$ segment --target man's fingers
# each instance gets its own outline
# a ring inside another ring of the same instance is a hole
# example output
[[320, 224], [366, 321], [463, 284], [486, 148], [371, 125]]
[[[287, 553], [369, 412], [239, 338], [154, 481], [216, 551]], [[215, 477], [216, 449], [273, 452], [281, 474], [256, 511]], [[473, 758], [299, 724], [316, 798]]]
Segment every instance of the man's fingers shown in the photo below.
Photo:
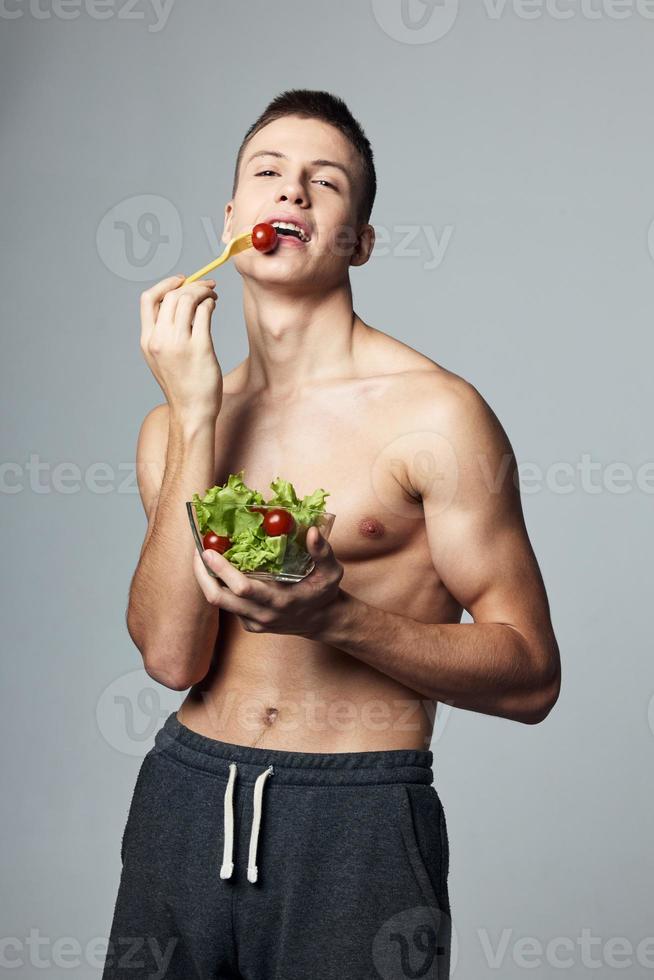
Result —
[[141, 345], [148, 340], [159, 320], [161, 312], [171, 325], [174, 321], [177, 305], [181, 297], [187, 295], [197, 302], [214, 292], [215, 280], [200, 280], [186, 285], [182, 285], [184, 277], [180, 275], [166, 278], [142, 293], [140, 304], [142, 328]]
[[[233, 614], [256, 618], [261, 614], [263, 608], [272, 609], [273, 603], [264, 583], [253, 580], [247, 577], [219, 554], [209, 549], [204, 551], [202, 558], [196, 550], [194, 557], [195, 571], [202, 590], [208, 601]], [[205, 566], [205, 562], [225, 584], [224, 586], [211, 576]]]
[[316, 558], [324, 559], [334, 555], [329, 541], [322, 534], [316, 525], [312, 525], [307, 532], [307, 542], [310, 546], [313, 553]]
[[181, 285], [168, 291], [163, 298], [160, 305], [161, 316], [168, 320], [171, 324], [174, 322], [180, 301], [193, 307], [201, 299], [203, 299], [214, 291], [214, 281], [206, 281], [201, 280], [185, 285]]
[[222, 608], [226, 608], [223, 604], [223, 594], [228, 594], [229, 590], [225, 587], [217, 580], [210, 575], [202, 558], [196, 550], [193, 557], [194, 571], [197, 580], [207, 601]]
[[170, 314], [174, 319], [174, 334], [178, 337], [182, 335], [190, 339], [192, 329], [192, 325], [198, 306], [206, 299], [210, 298], [217, 299], [217, 294], [211, 285], [199, 283], [193, 283], [187, 287], [183, 287], [175, 291], [177, 295], [174, 314]]
[[179, 286], [183, 279], [183, 275], [176, 275], [162, 280], [141, 293], [140, 302], [140, 306], [142, 326], [142, 332], [149, 333], [155, 325], [156, 319], [161, 301], [166, 294], [171, 290]]
[[216, 305], [216, 299], [212, 296], [204, 299], [198, 306], [196, 310], [192, 326], [192, 336], [193, 342], [200, 346], [208, 348], [212, 347], [211, 336], [211, 317]]
[[270, 591], [264, 582], [246, 576], [221, 554], [212, 549], [208, 549], [203, 552], [203, 558], [207, 564], [220, 578], [236, 597], [262, 604], [268, 604], [272, 601]]

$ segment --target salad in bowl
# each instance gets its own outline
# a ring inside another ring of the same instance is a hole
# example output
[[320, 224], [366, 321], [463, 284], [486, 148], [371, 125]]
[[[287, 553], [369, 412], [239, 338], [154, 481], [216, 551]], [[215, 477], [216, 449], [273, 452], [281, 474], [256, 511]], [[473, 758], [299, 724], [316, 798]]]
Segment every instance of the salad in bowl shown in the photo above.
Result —
[[[197, 492], [186, 504], [189, 519], [200, 556], [206, 548], [218, 551], [240, 571], [255, 578], [289, 582], [300, 581], [313, 570], [314, 562], [306, 547], [306, 536], [309, 527], [316, 525], [324, 537], [328, 538], [336, 515], [325, 511], [325, 500], [329, 493], [320, 488], [300, 499], [291, 483], [278, 477], [269, 484], [274, 494], [267, 502], [260, 492], [247, 486], [243, 481], [244, 469], [235, 474], [230, 474], [225, 484], [209, 488], [201, 498]], [[214, 578], [218, 577], [204, 562], [205, 567]]]

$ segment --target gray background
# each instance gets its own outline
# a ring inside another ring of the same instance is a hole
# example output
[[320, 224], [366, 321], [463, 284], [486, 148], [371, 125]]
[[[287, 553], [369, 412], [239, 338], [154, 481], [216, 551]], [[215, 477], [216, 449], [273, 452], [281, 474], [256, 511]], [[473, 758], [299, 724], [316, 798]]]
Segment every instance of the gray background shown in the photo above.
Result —
[[[652, 910], [654, 717], [650, 628], [652, 490], [651, 308], [653, 273], [652, 13], [644, 4], [568, 1], [548, 6], [469, 2], [464, 9], [411, 0], [405, 23], [400, 1], [176, 2], [165, 12], [142, 0], [130, 9], [120, 0], [103, 7], [35, 5], [13, 0], [0, 16], [3, 327], [3, 618], [2, 813], [0, 939], [14, 938], [0, 973], [18, 977], [99, 977], [120, 872], [120, 839], [139, 765], [163, 719], [184, 697], [149, 680], [124, 625], [127, 592], [146, 526], [132, 471], [138, 430], [145, 413], [163, 398], [140, 353], [138, 299], [143, 286], [177, 270], [189, 274], [215, 255], [239, 140], [270, 98], [288, 87], [326, 88], [345, 98], [373, 143], [380, 185], [372, 220], [387, 242], [353, 278], [356, 309], [366, 321], [415, 347], [475, 384], [505, 425], [523, 472], [523, 502], [530, 536], [542, 568], [563, 660], [563, 690], [552, 715], [535, 728], [459, 709], [442, 716], [433, 743], [436, 783], [446, 808], [451, 844], [451, 891], [456, 935], [454, 976], [463, 979], [560, 976], [552, 955], [569, 957], [565, 976], [653, 976], [654, 958]], [[225, 372], [247, 354], [238, 276], [232, 268], [220, 272], [213, 336]], [[148, 213], [160, 223], [152, 257], [137, 224]], [[447, 245], [436, 263], [426, 234]], [[585, 929], [594, 938], [591, 961], [581, 945]], [[542, 944], [521, 961], [525, 936]], [[592, 461], [591, 486], [578, 467]], [[569, 949], [547, 950], [560, 937]]]

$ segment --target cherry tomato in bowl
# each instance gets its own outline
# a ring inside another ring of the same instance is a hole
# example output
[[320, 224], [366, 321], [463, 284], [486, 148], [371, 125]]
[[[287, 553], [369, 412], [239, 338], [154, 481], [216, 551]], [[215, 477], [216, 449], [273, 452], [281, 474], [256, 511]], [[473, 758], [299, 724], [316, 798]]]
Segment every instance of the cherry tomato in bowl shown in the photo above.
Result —
[[222, 536], [215, 534], [212, 530], [205, 533], [202, 539], [204, 549], [209, 550], [214, 550], [222, 554], [230, 548], [232, 543], [229, 537]]
[[284, 534], [292, 534], [295, 529], [295, 521], [293, 517], [289, 512], [282, 508], [272, 508], [267, 510], [264, 516], [263, 529], [268, 536], [278, 536]]
[[276, 229], [271, 225], [265, 222], [255, 225], [252, 231], [252, 239], [253, 247], [257, 250], [264, 253], [271, 251], [276, 246], [278, 238]]

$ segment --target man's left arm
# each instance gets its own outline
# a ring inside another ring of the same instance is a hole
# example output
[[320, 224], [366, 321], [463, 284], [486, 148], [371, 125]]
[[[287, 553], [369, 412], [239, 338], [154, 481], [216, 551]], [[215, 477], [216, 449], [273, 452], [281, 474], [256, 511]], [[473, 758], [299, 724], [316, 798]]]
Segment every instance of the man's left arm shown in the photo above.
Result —
[[[560, 688], [560, 658], [543, 581], [525, 526], [514, 452], [498, 419], [476, 389], [461, 379], [445, 393], [427, 400], [415, 430], [424, 432], [425, 446], [407, 462], [407, 475], [412, 488], [422, 499], [429, 548], [435, 570], [447, 590], [472, 616], [474, 623], [424, 623], [369, 605], [341, 589], [323, 627], [310, 638], [335, 646], [429, 698], [458, 707], [532, 724], [542, 721], [556, 702]], [[425, 458], [433, 459], [434, 466], [424, 466]]]

